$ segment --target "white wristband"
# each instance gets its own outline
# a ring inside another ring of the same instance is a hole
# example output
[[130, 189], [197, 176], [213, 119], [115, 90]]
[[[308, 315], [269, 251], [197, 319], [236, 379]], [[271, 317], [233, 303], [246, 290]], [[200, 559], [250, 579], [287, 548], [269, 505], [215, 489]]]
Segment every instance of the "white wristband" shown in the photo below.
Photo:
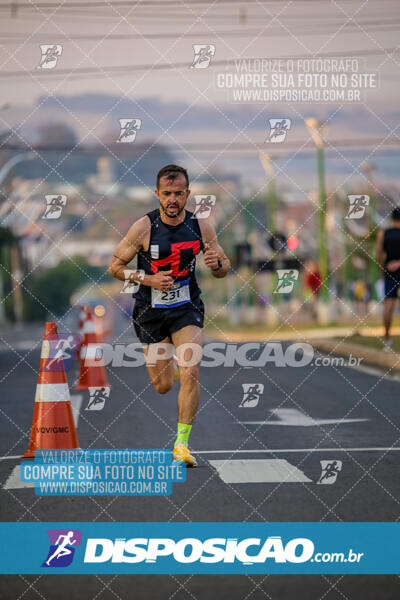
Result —
[[130, 275], [130, 280], [134, 282], [142, 282], [144, 281], [145, 273], [143, 270], [139, 270], [134, 272]]

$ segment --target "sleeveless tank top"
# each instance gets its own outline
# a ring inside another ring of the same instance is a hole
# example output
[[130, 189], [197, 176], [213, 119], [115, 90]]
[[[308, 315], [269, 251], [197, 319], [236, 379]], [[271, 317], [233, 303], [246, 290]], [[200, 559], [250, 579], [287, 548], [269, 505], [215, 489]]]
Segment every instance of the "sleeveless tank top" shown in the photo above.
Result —
[[157, 308], [173, 308], [197, 299], [200, 295], [200, 289], [196, 281], [195, 272], [196, 255], [203, 251], [203, 243], [199, 224], [196, 216], [191, 212], [186, 210], [185, 218], [183, 222], [176, 226], [167, 224], [162, 221], [160, 215], [160, 208], [147, 213], [151, 223], [150, 239], [148, 251], [140, 250], [137, 256], [137, 268], [148, 274], [155, 274], [159, 271], [164, 271], [172, 270], [172, 276], [174, 280], [174, 287], [168, 292], [162, 292], [148, 286], [140, 285], [138, 291], [132, 295], [138, 303], [144, 303]]
[[384, 233], [383, 248], [386, 254], [385, 265], [392, 260], [400, 260], [400, 228], [392, 227], [394, 228], [388, 228]]

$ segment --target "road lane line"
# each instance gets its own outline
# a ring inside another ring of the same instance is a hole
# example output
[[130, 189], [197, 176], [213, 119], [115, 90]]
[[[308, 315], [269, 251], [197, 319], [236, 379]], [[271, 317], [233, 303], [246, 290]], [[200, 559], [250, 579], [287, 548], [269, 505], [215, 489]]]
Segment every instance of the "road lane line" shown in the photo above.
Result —
[[[290, 448], [284, 449], [280, 448], [274, 449], [255, 449], [251, 450], [247, 449], [237, 450], [238, 449], [215, 450], [191, 450], [197, 454], [233, 454], [270, 453], [298, 453], [321, 452], [381, 452], [400, 451], [400, 447], [355, 447], [351, 448], [327, 447], [322, 448]], [[9, 455], [5, 456], [1, 456], [0, 460], [17, 460], [23, 458], [23, 455]]]
[[235, 460], [209, 460], [209, 462], [217, 471], [219, 476], [224, 483], [232, 484], [255, 483], [300, 483], [313, 482], [301, 470], [284, 459], [239, 459]]
[[375, 447], [353, 448], [342, 448], [336, 447], [328, 448], [305, 448], [271, 449], [237, 450], [233, 449], [229, 450], [198, 450], [192, 449], [193, 454], [237, 454], [268, 453], [299, 453], [322, 452], [381, 452], [400, 451], [400, 447]]
[[[247, 449], [237, 450], [238, 449], [215, 450], [191, 450], [197, 454], [238, 454], [245, 453], [243, 454], [252, 453], [298, 453], [321, 452], [328, 452], [332, 451], [339, 452], [381, 452], [400, 451], [400, 447], [355, 447], [351, 448], [327, 447], [322, 448], [291, 448], [283, 449], [279, 448], [275, 449], [255, 449], [251, 450]], [[23, 455], [9, 455], [5, 456], [1, 456], [0, 460], [17, 460], [23, 458]]]
[[346, 419], [342, 418], [336, 419], [327, 419], [313, 418], [297, 409], [289, 408], [276, 408], [269, 411], [278, 420], [248, 421], [240, 421], [239, 424], [252, 425], [285, 426], [306, 427], [338, 424], [345, 424], [357, 422], [364, 422], [370, 420], [365, 418], [358, 418]]
[[77, 395], [72, 395], [70, 396], [71, 404], [72, 411], [75, 424], [75, 427], [78, 428], [78, 424], [80, 412], [81, 407], [83, 399], [83, 395], [81, 394], [75, 394]]
[[344, 367], [365, 373], [369, 375], [381, 378], [384, 380], [392, 381], [400, 383], [400, 376], [396, 375], [388, 375], [382, 367], [381, 369], [368, 365], [351, 365], [345, 364]]
[[23, 458], [23, 455], [6, 455], [8, 456], [4, 456], [0, 457], [0, 460], [14, 460], [18, 459]]
[[34, 488], [34, 483], [27, 482], [21, 481], [20, 476], [20, 465], [16, 465], [14, 468], [3, 487], [5, 489], [15, 489], [30, 488]]

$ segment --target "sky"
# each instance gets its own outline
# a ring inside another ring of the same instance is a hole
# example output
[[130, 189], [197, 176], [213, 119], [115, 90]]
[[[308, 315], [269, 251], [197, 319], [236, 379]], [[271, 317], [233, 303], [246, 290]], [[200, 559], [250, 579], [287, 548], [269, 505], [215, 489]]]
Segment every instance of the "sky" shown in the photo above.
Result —
[[[303, 120], [313, 115], [328, 121], [329, 134], [333, 140], [369, 138], [380, 141], [390, 137], [396, 143], [399, 123], [398, 98], [400, 4], [395, 0], [306, 0], [272, 1], [250, 0], [243, 2], [220, 0], [213, 2], [204, 1], [145, 0], [141, 2], [77, 0], [72, 4], [62, 0], [19, 0], [16, 13], [12, 14], [8, 3], [0, 2], [0, 71], [1, 91], [0, 122], [3, 128], [16, 128], [21, 137], [30, 136], [37, 125], [50, 120], [63, 120], [70, 123], [82, 139], [92, 143], [117, 130], [119, 117], [142, 117], [142, 140], [155, 138], [173, 147], [193, 141], [226, 143], [230, 147], [238, 143], [260, 145], [265, 139], [269, 116], [290, 118], [294, 122], [289, 138], [301, 145], [310, 138]], [[354, 57], [358, 62], [358, 73], [375, 74], [378, 87], [364, 91], [359, 102], [319, 102], [312, 99], [305, 102], [232, 102], [227, 90], [218, 88], [218, 74], [235, 73], [237, 61], [261, 58], [271, 60], [285, 57], [294, 61], [336, 57], [344, 59]], [[56, 66], [53, 70], [38, 69], [41, 44], [59, 44], [63, 49]], [[207, 69], [191, 69], [194, 44], [215, 45], [215, 53]], [[230, 163], [240, 170], [240, 159], [229, 150], [218, 156], [225, 168]], [[397, 177], [393, 159], [376, 157], [383, 169], [389, 164], [388, 177]], [[110, 102], [105, 110], [99, 102], [99, 95], [106, 95]], [[242, 162], [252, 177], [252, 166], [245, 156]], [[200, 154], [196, 159], [200, 166], [209, 163]], [[263, 174], [258, 163], [253, 173]], [[377, 142], [371, 146], [378, 154]], [[302, 166], [296, 162], [300, 176]]]

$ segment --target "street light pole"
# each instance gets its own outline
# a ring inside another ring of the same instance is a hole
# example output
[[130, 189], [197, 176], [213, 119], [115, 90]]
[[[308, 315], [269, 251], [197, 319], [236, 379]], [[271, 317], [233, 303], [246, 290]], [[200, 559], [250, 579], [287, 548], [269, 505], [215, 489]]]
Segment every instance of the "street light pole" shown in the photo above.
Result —
[[23, 152], [19, 153], [8, 160], [0, 169], [0, 184], [2, 184], [8, 174], [18, 163], [34, 159], [36, 156], [32, 150], [28, 152]]
[[275, 173], [273, 162], [273, 157], [267, 154], [260, 154], [260, 161], [268, 178], [268, 187], [266, 205], [266, 210], [268, 222], [268, 227], [272, 235], [275, 232], [276, 200]]
[[[12, 247], [10, 251], [11, 263], [11, 278], [12, 290], [15, 306], [15, 313], [17, 324], [20, 325], [23, 317], [23, 305], [21, 289], [19, 283], [22, 277], [19, 262], [18, 247]], [[8, 160], [0, 169], [0, 184], [2, 184], [11, 170], [18, 164], [27, 160], [31, 160], [35, 158], [35, 152], [21, 152]], [[5, 319], [3, 304], [1, 304], [0, 316], [0, 326], [4, 323]], [[3, 292], [3, 269], [0, 267], [0, 291]], [[1, 303], [3, 302], [3, 297], [2, 295]], [[18, 244], [18, 240], [14, 243]]]
[[379, 272], [376, 255], [376, 247], [375, 242], [376, 236], [374, 235], [375, 227], [376, 208], [375, 197], [375, 189], [373, 179], [373, 173], [376, 168], [372, 163], [364, 162], [361, 166], [362, 171], [365, 173], [368, 181], [368, 194], [370, 199], [368, 209], [368, 231], [369, 261], [369, 265], [371, 288], [371, 299], [376, 302], [378, 301], [377, 284], [379, 277]]
[[345, 300], [348, 302], [351, 300], [351, 292], [350, 288], [351, 274], [351, 263], [350, 259], [351, 253], [351, 249], [349, 240], [350, 236], [350, 233], [348, 225], [348, 220], [346, 217], [348, 209], [347, 205], [343, 198], [342, 204], [341, 219], [342, 223], [343, 235], [344, 266], [344, 279], [343, 277], [344, 288], [343, 292]]
[[[265, 153], [260, 153], [259, 157], [263, 168], [268, 178], [268, 186], [266, 204], [266, 212], [269, 231], [272, 237], [276, 232], [276, 219], [277, 201], [275, 179], [275, 169], [272, 156]], [[279, 304], [280, 298], [279, 294], [275, 294], [275, 290], [277, 285], [277, 276], [275, 272], [271, 277], [270, 291], [271, 297], [271, 303], [275, 305]]]
[[323, 125], [318, 120], [310, 117], [306, 122], [307, 127], [314, 142], [317, 150], [318, 185], [319, 189], [319, 204], [318, 209], [319, 233], [318, 237], [319, 245], [319, 267], [322, 280], [321, 295], [321, 300], [326, 303], [329, 299], [329, 267], [328, 244], [326, 225], [326, 217], [327, 205], [325, 179], [325, 171], [324, 148], [322, 134]]

